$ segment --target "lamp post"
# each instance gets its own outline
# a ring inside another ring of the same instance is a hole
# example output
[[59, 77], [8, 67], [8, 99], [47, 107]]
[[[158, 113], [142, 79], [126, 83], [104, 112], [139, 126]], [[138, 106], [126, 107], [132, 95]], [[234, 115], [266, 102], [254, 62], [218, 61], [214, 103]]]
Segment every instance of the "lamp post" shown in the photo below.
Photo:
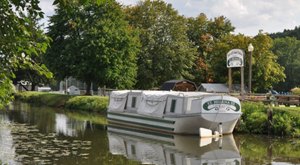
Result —
[[251, 93], [251, 89], [252, 77], [252, 53], [254, 49], [253, 45], [252, 44], [251, 42], [248, 46], [248, 51], [250, 55], [249, 60], [249, 78], [248, 82], [249, 80], [248, 84], [249, 82], [248, 86], [249, 90], [249, 95]]

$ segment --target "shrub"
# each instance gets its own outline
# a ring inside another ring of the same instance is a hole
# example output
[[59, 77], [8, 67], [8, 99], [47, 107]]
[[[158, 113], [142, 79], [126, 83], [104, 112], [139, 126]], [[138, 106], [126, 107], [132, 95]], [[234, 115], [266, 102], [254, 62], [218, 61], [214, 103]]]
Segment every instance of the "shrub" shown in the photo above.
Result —
[[274, 114], [273, 121], [273, 125], [274, 133], [278, 135], [284, 135], [296, 137], [300, 137], [300, 112], [299, 114], [300, 109], [299, 108], [291, 107], [275, 107], [274, 110], [276, 113]]
[[[262, 103], [252, 102], [242, 102], [242, 112], [243, 112], [240, 123], [237, 127], [236, 131], [240, 132], [260, 134], [266, 134], [270, 131], [272, 131], [273, 135], [286, 136], [300, 137], [300, 108], [290, 107], [272, 107], [272, 117], [272, 121], [268, 121], [268, 110], [270, 107]], [[267, 129], [269, 125], [269, 130]]]
[[39, 105], [43, 105], [53, 107], [60, 107], [75, 110], [92, 111], [103, 112], [107, 109], [108, 103], [108, 97], [90, 96], [73, 96], [61, 94], [52, 93], [40, 92], [23, 92], [15, 94], [15, 98], [25, 102], [33, 103]]
[[292, 89], [291, 90], [292, 94], [296, 95], [300, 95], [300, 88], [296, 87]]
[[67, 100], [71, 98], [72, 96], [60, 94], [43, 92], [39, 92], [25, 91], [27, 92], [23, 92], [17, 93], [15, 94], [15, 98], [25, 102], [33, 103], [35, 104], [48, 106], [55, 107], [63, 107]]
[[77, 96], [70, 99], [66, 102], [66, 106], [65, 107], [69, 109], [78, 109], [82, 110], [91, 111], [103, 112], [107, 109], [108, 103], [108, 97], [90, 96]]
[[268, 125], [267, 119], [267, 115], [266, 108], [264, 104], [260, 102], [259, 103], [251, 102], [242, 102], [242, 113], [240, 124], [237, 128], [239, 128], [237, 130], [238, 132], [255, 133], [259, 134], [266, 133], [267, 129], [267, 123]]
[[285, 113], [275, 113], [273, 116], [272, 124], [273, 128], [274, 134], [283, 136], [286, 135], [290, 135], [291, 133], [292, 128], [292, 124], [290, 116], [289, 116]]

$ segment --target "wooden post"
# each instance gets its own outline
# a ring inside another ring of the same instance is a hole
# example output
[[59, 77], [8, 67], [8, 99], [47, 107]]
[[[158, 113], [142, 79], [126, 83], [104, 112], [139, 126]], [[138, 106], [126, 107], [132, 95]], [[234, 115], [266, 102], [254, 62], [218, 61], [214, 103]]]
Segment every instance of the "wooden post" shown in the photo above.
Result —
[[233, 92], [232, 91], [232, 70], [230, 67], [228, 71], [228, 76], [229, 80], [228, 81], [229, 89], [229, 93]]

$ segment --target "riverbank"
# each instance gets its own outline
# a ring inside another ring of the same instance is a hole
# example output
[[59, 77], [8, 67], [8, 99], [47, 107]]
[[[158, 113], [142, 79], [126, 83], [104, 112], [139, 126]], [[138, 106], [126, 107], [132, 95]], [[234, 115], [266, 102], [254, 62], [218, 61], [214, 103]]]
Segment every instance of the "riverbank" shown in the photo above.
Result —
[[261, 102], [242, 102], [242, 111], [243, 113], [239, 122], [236, 127], [236, 131], [241, 133], [260, 134], [270, 135], [283, 136], [296, 137], [300, 137], [300, 107], [273, 107], [269, 105], [266, 105]]
[[20, 92], [15, 94], [15, 99], [18, 100], [38, 105], [48, 106], [50, 107], [63, 108], [71, 110], [76, 110], [101, 113], [106, 113], [106, 111], [108, 103], [108, 97], [92, 96], [74, 96], [62, 94], [53, 93], [39, 92]]
[[[300, 107], [272, 107], [264, 104], [260, 102], [242, 102], [242, 111], [243, 113], [241, 118], [234, 131], [240, 133], [255, 134], [260, 134], [281, 136], [300, 137]], [[22, 101], [31, 103], [39, 105], [43, 105], [53, 107], [59, 107], [74, 110], [86, 111], [91, 112], [106, 113], [107, 108], [108, 104], [108, 97], [92, 96], [74, 96], [59, 94], [39, 92], [23, 92], [15, 94], [15, 98]]]

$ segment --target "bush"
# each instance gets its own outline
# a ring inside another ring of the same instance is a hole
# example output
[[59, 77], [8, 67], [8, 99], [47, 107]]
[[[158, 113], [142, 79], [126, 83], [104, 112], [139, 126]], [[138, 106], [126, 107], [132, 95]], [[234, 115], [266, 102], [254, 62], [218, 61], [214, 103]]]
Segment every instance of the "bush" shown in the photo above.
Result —
[[25, 102], [33, 103], [39, 105], [43, 105], [53, 107], [64, 107], [65, 104], [67, 100], [69, 100], [72, 96], [60, 94], [43, 92], [36, 92], [28, 91], [26, 92], [22, 92], [15, 94], [15, 98]]
[[275, 107], [273, 110], [277, 112], [274, 114], [272, 125], [273, 124], [275, 134], [280, 135], [284, 135], [296, 137], [300, 137], [300, 110], [299, 108], [291, 107]]
[[[270, 131], [274, 135], [285, 136], [300, 137], [300, 108], [290, 107], [270, 107], [262, 103], [252, 102], [242, 102], [242, 111], [243, 113], [239, 124], [236, 128], [236, 131], [239, 132], [259, 134], [266, 134]], [[270, 117], [270, 122], [268, 119], [268, 109], [272, 109], [272, 117]]]
[[25, 102], [33, 103], [39, 105], [43, 105], [53, 107], [57, 107], [66, 108], [74, 110], [92, 111], [101, 112], [105, 112], [107, 108], [108, 104], [108, 97], [90, 96], [73, 96], [61, 94], [52, 93], [40, 92], [20, 92], [15, 95], [15, 98]]
[[254, 133], [258, 134], [262, 134], [266, 133], [267, 129], [267, 122], [268, 124], [267, 117], [267, 112], [265, 105], [262, 103], [247, 102], [243, 102], [242, 105], [242, 113], [240, 124], [238, 127], [237, 131], [239, 132]]
[[267, 133], [268, 121], [267, 111], [264, 104], [262, 103], [247, 102], [243, 102], [242, 105], [242, 111], [243, 113], [241, 118], [240, 125], [237, 130], [239, 132], [252, 133], [259, 134], [263, 134]]
[[77, 109], [89, 111], [105, 112], [106, 108], [107, 110], [108, 102], [108, 97], [90, 96], [77, 96], [70, 99], [66, 102], [66, 106], [65, 107], [69, 109]]
[[6, 77], [5, 76], [0, 74], [0, 109], [5, 109], [3, 108], [9, 104], [9, 102], [13, 100], [13, 97], [12, 97], [15, 92], [14, 87], [11, 80]]
[[290, 135], [292, 130], [292, 122], [290, 116], [285, 113], [275, 113], [273, 116], [272, 124], [273, 128], [274, 134], [283, 136], [286, 135]]
[[300, 95], [300, 88], [296, 87], [292, 89], [291, 90], [292, 94], [296, 95]]

